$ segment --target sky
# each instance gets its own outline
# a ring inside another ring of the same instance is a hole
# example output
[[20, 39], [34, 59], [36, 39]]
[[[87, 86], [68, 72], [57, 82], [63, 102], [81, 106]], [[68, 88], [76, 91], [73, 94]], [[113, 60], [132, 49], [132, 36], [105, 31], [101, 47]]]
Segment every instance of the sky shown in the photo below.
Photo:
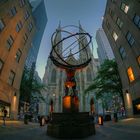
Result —
[[51, 39], [50, 41], [51, 36], [58, 26], [60, 21], [61, 21], [61, 25], [62, 27], [68, 25], [74, 25], [78, 26], [80, 19], [80, 22], [84, 30], [89, 33], [92, 37], [93, 44], [94, 48], [93, 51], [94, 57], [98, 57], [97, 54], [96, 50], [97, 46], [95, 39], [96, 31], [100, 28], [102, 27], [102, 20], [103, 18], [107, 0], [44, 0], [45, 2], [46, 9], [48, 20], [44, 33], [41, 43], [40, 48], [38, 55], [36, 66], [36, 70], [37, 70], [40, 77], [42, 79], [44, 75], [45, 69], [47, 63], [47, 59], [49, 55], [51, 48]]

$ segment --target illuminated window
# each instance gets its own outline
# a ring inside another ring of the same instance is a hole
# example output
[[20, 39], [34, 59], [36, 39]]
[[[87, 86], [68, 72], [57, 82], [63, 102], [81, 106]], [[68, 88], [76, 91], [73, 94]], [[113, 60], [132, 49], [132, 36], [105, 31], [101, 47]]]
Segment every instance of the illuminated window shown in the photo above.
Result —
[[4, 63], [0, 58], [0, 73], [1, 73]]
[[124, 47], [120, 47], [119, 50], [120, 54], [122, 59], [126, 57], [126, 53]]
[[140, 28], [140, 16], [136, 14], [135, 15], [133, 19], [134, 24], [139, 28]]
[[113, 32], [113, 37], [116, 42], [118, 38], [118, 35], [115, 33], [117, 32]]
[[8, 84], [13, 85], [15, 77], [15, 74], [11, 69], [8, 81]]
[[121, 10], [125, 13], [127, 14], [129, 9], [129, 6], [124, 3], [121, 3]]
[[130, 45], [131, 47], [133, 45], [135, 41], [134, 38], [130, 32], [129, 31], [126, 35], [126, 38], [128, 42]]
[[119, 28], [122, 28], [123, 24], [123, 23], [120, 18], [119, 19], [118, 17], [116, 22]]
[[140, 67], [140, 56], [138, 56], [137, 59], [137, 61]]
[[127, 70], [128, 78], [129, 76], [129, 81], [131, 82], [135, 80], [132, 68], [130, 66]]
[[14, 42], [14, 40], [12, 36], [10, 35], [8, 39], [7, 40], [7, 47], [9, 51], [12, 46]]
[[5, 26], [3, 21], [4, 20], [0, 19], [0, 31], [2, 31], [3, 30]]
[[19, 61], [21, 57], [22, 53], [20, 49], [19, 48], [15, 56], [16, 61], [19, 62]]

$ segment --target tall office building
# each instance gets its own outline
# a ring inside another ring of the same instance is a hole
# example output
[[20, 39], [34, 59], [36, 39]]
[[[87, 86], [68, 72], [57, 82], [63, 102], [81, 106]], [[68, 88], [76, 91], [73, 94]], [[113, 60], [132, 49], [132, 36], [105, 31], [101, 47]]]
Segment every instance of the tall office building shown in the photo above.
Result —
[[118, 64], [118, 67], [122, 82], [123, 88], [123, 93], [125, 101], [126, 112], [128, 116], [131, 116], [135, 114], [140, 114], [140, 46], [140, 9], [139, 11], [140, 5], [140, 1], [138, 0], [118, 0], [108, 0], [107, 2], [106, 9], [103, 22], [103, 28], [111, 45], [113, 51], [115, 56], [115, 58]]
[[17, 117], [17, 113], [19, 100], [19, 92], [20, 84], [26, 58], [29, 50], [31, 46], [32, 38], [35, 32], [35, 26], [34, 21], [32, 15], [31, 7], [28, 1], [29, 0], [1, 0], [0, 3], [0, 117], [2, 114], [1, 109], [4, 105], [5, 106], [8, 112], [8, 117], [12, 118], [13, 119]]
[[111, 60], [114, 59], [114, 55], [111, 47], [105, 33], [103, 29], [102, 30], [101, 28], [97, 30], [96, 35], [96, 41], [98, 46], [97, 51], [100, 64], [101, 64], [107, 59]]
[[34, 37], [31, 45], [33, 46], [30, 49], [28, 56], [26, 60], [26, 65], [28, 69], [29, 67], [29, 70], [32, 66], [33, 65], [35, 66], [37, 58], [38, 53], [39, 51], [40, 45], [44, 32], [47, 22], [47, 16], [45, 6], [44, 0], [34, 0], [36, 1], [31, 1], [32, 10], [34, 21], [35, 19], [36, 33]]

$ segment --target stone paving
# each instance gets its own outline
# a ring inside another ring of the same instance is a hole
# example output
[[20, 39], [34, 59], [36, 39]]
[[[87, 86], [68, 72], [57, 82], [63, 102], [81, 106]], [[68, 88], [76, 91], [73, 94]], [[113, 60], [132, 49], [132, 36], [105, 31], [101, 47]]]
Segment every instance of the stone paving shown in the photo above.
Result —
[[[140, 118], [130, 118], [128, 119], [120, 120], [120, 121], [116, 123], [112, 121], [108, 122], [105, 122], [103, 126], [97, 125], [96, 126], [96, 135], [91, 136], [86, 138], [83, 138], [83, 140], [133, 140], [139, 140], [140, 138]], [[23, 122], [19, 121], [7, 121], [5, 127], [2, 126], [2, 121], [0, 121], [0, 140], [58, 140], [55, 138], [53, 138], [46, 135], [46, 133], [47, 125], [43, 127], [40, 127], [39, 124], [35, 123], [30, 123], [27, 125], [23, 124]]]

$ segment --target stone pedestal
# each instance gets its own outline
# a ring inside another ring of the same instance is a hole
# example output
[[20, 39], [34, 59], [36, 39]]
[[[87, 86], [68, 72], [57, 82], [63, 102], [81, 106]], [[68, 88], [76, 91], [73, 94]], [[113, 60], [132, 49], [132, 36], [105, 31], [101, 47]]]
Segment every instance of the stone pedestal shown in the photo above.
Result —
[[48, 124], [47, 131], [47, 135], [58, 138], [82, 138], [95, 134], [95, 126], [93, 120], [89, 117], [89, 113], [87, 112], [79, 112], [77, 113], [53, 113], [52, 116], [52, 121]]
[[95, 127], [93, 119], [92, 121], [91, 118], [88, 112], [79, 112], [79, 102], [78, 97], [64, 96], [63, 99], [63, 113], [52, 113], [52, 118], [51, 122], [49, 122], [47, 129], [47, 135], [54, 137], [61, 138], [80, 138], [87, 137], [87, 136], [95, 134]]

